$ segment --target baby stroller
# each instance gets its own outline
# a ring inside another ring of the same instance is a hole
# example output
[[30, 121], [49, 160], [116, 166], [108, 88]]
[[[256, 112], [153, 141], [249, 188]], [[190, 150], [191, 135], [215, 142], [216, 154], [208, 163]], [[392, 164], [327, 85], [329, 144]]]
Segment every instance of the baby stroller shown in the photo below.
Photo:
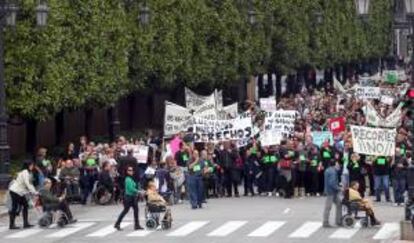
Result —
[[[357, 221], [359, 220], [361, 225], [361, 226], [365, 228], [369, 226], [369, 217], [366, 210], [362, 207], [358, 201], [350, 201], [349, 198], [349, 191], [345, 189], [344, 195], [344, 199], [343, 197], [342, 204], [343, 208], [345, 211], [343, 214], [342, 221], [342, 225], [345, 227], [350, 228], [354, 227]], [[363, 213], [363, 215], [362, 215], [358, 213]]]
[[156, 230], [160, 224], [160, 219], [162, 219], [161, 222], [161, 227], [163, 230], [167, 230], [171, 228], [172, 224], [172, 218], [170, 209], [167, 209], [167, 207], [153, 204], [147, 203], [145, 209], [145, 224], [148, 230]]

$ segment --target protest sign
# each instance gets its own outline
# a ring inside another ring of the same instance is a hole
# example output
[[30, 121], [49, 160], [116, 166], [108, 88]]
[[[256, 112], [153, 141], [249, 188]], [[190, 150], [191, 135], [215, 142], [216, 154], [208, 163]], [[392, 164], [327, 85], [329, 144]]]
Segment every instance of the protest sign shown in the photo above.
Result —
[[133, 151], [133, 157], [135, 157], [136, 158], [138, 163], [141, 164], [146, 164], [148, 159], [149, 146], [139, 145], [135, 145], [132, 147]]
[[283, 137], [281, 133], [273, 131], [264, 131], [260, 133], [260, 138], [261, 146], [266, 146], [279, 145]]
[[205, 96], [199, 95], [187, 88], [185, 88], [185, 92], [186, 108], [190, 110], [197, 110], [201, 109], [199, 107], [203, 105], [206, 102], [210, 102], [212, 98], [212, 100], [214, 100], [215, 107], [219, 109], [223, 108], [223, 104], [222, 91], [219, 91], [215, 90], [211, 95]]
[[194, 134], [194, 142], [217, 142], [229, 140], [236, 140], [250, 138], [254, 136], [253, 132], [253, 128], [252, 121], [250, 116], [246, 117], [246, 116], [237, 117], [239, 118], [224, 121], [223, 123], [215, 121], [213, 121], [220, 125], [216, 126], [218, 127], [209, 128], [205, 126], [202, 130], [200, 124], [194, 125], [193, 136]]
[[329, 140], [329, 144], [332, 145], [334, 144], [333, 137], [333, 136], [332, 132], [328, 131], [324, 131], [322, 132], [316, 131], [318, 132], [312, 132], [312, 140], [313, 144], [318, 145], [316, 146], [321, 147], [324, 142], [328, 140]]
[[344, 94], [345, 93], [347, 92], [341, 83], [337, 80], [335, 76], [334, 75], [333, 81], [333, 85], [335, 89], [339, 91], [339, 92]]
[[359, 76], [358, 80], [360, 85], [363, 86], [375, 86], [377, 82], [381, 80], [381, 78], [380, 73], [376, 73], [375, 75], [369, 76], [366, 74], [363, 76]]
[[203, 101], [205, 102], [203, 103], [195, 109], [193, 115], [196, 117], [200, 117], [206, 119], [217, 119], [217, 113], [215, 97], [216, 96], [212, 95]]
[[223, 120], [226, 119], [232, 119], [237, 117], [238, 115], [238, 103], [235, 103], [224, 107], [220, 110], [217, 111], [217, 119]]
[[332, 118], [328, 120], [328, 126], [330, 131], [335, 135], [341, 132], [345, 131], [346, 127], [345, 122], [346, 121], [345, 117], [339, 117], [335, 118]]
[[379, 99], [381, 96], [381, 89], [378, 87], [363, 87], [359, 86], [361, 87], [357, 87], [355, 92], [355, 96], [360, 99]]
[[396, 129], [391, 129], [373, 128], [361, 126], [351, 126], [352, 139], [353, 143], [353, 151], [357, 153], [369, 155], [380, 156], [393, 156], [395, 152]]
[[381, 97], [381, 101], [380, 99], [381, 103], [383, 103], [388, 105], [392, 105], [394, 101], [394, 98], [386, 95], [382, 96]]
[[276, 98], [274, 97], [271, 97], [267, 98], [260, 98], [260, 108], [265, 111], [271, 112], [276, 110]]
[[393, 128], [399, 126], [401, 119], [403, 103], [400, 103], [398, 107], [386, 118], [385, 119], [380, 116], [375, 109], [370, 103], [368, 103], [363, 110], [365, 114], [366, 118], [368, 124], [379, 127], [386, 127]]
[[293, 110], [277, 110], [279, 111], [270, 112], [266, 112], [265, 115], [264, 130], [267, 131], [271, 131], [278, 132], [284, 135], [288, 135], [293, 133], [294, 131], [295, 119], [296, 119], [297, 111]]
[[184, 107], [175, 104], [171, 102], [166, 101], [165, 104], [164, 128], [164, 135], [169, 136], [169, 135], [173, 135], [179, 132], [187, 130], [188, 124], [190, 120], [191, 116], [191, 114], [189, 110]]
[[397, 83], [399, 79], [399, 76], [398, 71], [394, 70], [388, 70], [383, 72], [383, 78], [385, 82], [393, 84]]

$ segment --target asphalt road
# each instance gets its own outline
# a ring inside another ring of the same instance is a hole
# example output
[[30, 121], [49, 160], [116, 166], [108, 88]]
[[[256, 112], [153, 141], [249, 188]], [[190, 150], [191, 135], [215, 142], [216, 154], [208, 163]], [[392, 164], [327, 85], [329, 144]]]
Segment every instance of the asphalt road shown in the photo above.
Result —
[[[131, 242], [160, 243], [164, 242], [175, 243], [191, 242], [210, 243], [216, 243], [236, 242], [240, 243], [279, 242], [316, 242], [320, 243], [329, 242], [364, 242], [391, 242], [399, 237], [399, 222], [403, 217], [403, 207], [395, 207], [388, 203], [380, 203], [375, 205], [378, 218], [383, 222], [382, 226], [371, 228], [361, 228], [357, 226], [352, 229], [337, 228], [327, 229], [321, 227], [322, 214], [325, 198], [284, 199], [273, 197], [243, 197], [239, 198], [211, 199], [203, 209], [192, 210], [187, 203], [172, 207], [174, 221], [172, 229], [165, 231], [160, 229], [155, 231], [133, 231], [132, 212], [126, 217], [123, 231], [117, 233], [113, 228], [114, 221], [121, 210], [121, 205], [99, 206], [87, 206], [73, 205], [73, 212], [80, 222], [61, 229], [55, 227], [44, 229], [36, 227], [28, 230], [9, 231], [7, 227], [8, 217], [0, 218], [0, 242], [22, 243], [27, 242], [33, 243], [40, 242], [45, 243], [58, 242], [67, 243], [96, 242], [102, 243], [111, 242]], [[142, 226], [144, 224], [143, 205], [140, 205], [140, 216]], [[37, 215], [32, 211], [31, 216], [32, 223], [36, 223]]]

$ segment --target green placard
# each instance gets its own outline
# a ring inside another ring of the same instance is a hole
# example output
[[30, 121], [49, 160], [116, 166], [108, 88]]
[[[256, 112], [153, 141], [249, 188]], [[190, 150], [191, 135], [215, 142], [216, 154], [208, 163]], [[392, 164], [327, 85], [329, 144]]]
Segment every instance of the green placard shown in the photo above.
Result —
[[386, 159], [384, 158], [378, 158], [377, 160], [377, 164], [380, 165], [385, 165], [386, 161]]

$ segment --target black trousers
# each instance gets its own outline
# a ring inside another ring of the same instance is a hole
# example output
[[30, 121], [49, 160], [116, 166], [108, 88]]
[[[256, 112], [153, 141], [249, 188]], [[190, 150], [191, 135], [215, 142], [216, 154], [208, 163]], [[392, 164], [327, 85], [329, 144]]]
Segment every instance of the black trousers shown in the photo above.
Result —
[[19, 208], [21, 208], [22, 212], [23, 219], [24, 225], [28, 225], [29, 224], [28, 219], [28, 203], [27, 199], [23, 196], [21, 196], [18, 194], [12, 191], [10, 191], [10, 195], [12, 200], [12, 208], [10, 212], [9, 211], [10, 217], [10, 225], [14, 225], [14, 220], [17, 215], [19, 211]]
[[139, 211], [138, 206], [138, 198], [135, 196], [130, 196], [126, 195], [123, 202], [124, 208], [122, 212], [120, 214], [115, 224], [117, 226], [119, 226], [121, 223], [126, 214], [128, 213], [132, 206], [134, 218], [134, 222], [135, 226], [138, 226], [139, 225], [138, 216]]

